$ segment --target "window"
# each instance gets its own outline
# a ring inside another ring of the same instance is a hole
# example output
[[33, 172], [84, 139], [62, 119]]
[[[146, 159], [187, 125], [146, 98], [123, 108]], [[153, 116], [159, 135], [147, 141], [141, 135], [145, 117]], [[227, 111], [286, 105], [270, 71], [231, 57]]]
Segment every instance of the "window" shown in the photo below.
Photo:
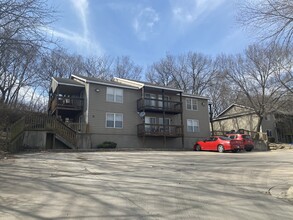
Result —
[[146, 100], [145, 98], [145, 105], [149, 107], [155, 107], [156, 105], [156, 95], [154, 94], [150, 94], [146, 93], [145, 96]]
[[106, 128], [123, 128], [123, 114], [121, 113], [106, 113]]
[[154, 117], [150, 117], [146, 116], [145, 119], [145, 130], [148, 132], [154, 132], [156, 129], [156, 118]]
[[[165, 125], [165, 131], [170, 131], [170, 126], [171, 122], [170, 118], [165, 118], [164, 123], [163, 122], [163, 118], [159, 118], [159, 124], [161, 125]], [[160, 131], [164, 131], [164, 126], [160, 126]]]
[[187, 119], [187, 132], [199, 132], [199, 124], [198, 120], [192, 119]]
[[110, 102], [123, 103], [123, 90], [121, 89], [109, 87], [107, 87], [106, 97], [106, 101]]
[[194, 110], [194, 111], [198, 110], [198, 106], [197, 101], [198, 100], [189, 98], [187, 99], [186, 100], [186, 106], [187, 110]]

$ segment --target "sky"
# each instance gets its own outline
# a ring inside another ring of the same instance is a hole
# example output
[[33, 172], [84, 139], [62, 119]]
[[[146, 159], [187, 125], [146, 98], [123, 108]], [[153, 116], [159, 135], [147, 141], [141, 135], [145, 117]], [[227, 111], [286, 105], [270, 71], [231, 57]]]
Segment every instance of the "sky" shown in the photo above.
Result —
[[109, 55], [113, 57], [122, 56], [129, 56], [136, 64], [146, 67], [158, 61], [166, 56], [166, 54], [178, 55], [186, 53], [190, 51], [212, 56], [213, 57], [223, 53], [228, 54], [241, 53], [252, 41], [237, 23], [235, 17], [237, 13], [237, 0], [48, 0], [58, 12], [58, 19], [51, 26], [48, 30], [60, 41], [61, 45], [71, 53], [79, 54], [83, 56], [98, 56]]

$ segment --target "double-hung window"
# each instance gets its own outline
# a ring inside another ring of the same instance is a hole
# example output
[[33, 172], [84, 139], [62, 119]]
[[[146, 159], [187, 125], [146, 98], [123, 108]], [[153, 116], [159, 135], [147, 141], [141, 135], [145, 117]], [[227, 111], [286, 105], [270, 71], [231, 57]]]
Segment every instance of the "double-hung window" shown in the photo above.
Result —
[[110, 102], [123, 103], [123, 89], [120, 89], [111, 87], [107, 87], [106, 96], [106, 101]]
[[121, 113], [106, 113], [106, 128], [123, 128], [123, 114]]
[[187, 132], [199, 132], [199, 121], [195, 119], [187, 119]]
[[192, 110], [197, 111], [198, 109], [198, 104], [196, 99], [188, 98], [186, 100], [186, 109], [188, 110]]

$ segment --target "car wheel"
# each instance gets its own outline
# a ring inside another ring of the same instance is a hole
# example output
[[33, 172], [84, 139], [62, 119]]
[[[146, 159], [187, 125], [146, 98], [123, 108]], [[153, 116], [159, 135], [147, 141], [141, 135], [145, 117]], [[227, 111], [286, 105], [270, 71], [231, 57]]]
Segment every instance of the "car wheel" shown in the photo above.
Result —
[[248, 152], [252, 151], [252, 149], [246, 149], [247, 153]]
[[218, 148], [218, 152], [223, 153], [225, 150], [223, 145], [219, 145]]
[[201, 151], [201, 149], [200, 145], [197, 144], [195, 150], [197, 151]]
[[235, 153], [239, 152], [238, 149], [231, 150], [233, 151], [231, 152]]

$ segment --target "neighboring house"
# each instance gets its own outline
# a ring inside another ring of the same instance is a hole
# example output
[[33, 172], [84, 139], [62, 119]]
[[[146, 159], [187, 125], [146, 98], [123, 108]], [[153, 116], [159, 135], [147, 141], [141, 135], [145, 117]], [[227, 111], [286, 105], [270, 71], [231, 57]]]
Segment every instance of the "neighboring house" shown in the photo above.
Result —
[[137, 81], [115, 78], [111, 81], [106, 81], [95, 78], [76, 75], [72, 75], [71, 79], [57, 78], [53, 78], [51, 86], [48, 110], [49, 114], [55, 116], [80, 133], [80, 137], [84, 140], [79, 142], [83, 148], [96, 148], [97, 145], [105, 141], [111, 141], [116, 142], [118, 147], [123, 148], [137, 148], [141, 147], [152, 148], [192, 148], [195, 141], [201, 138], [206, 137], [210, 135], [208, 108], [208, 99], [204, 97], [184, 94], [182, 90]]
[[[229, 131], [233, 130], [237, 131], [240, 129], [251, 131], [256, 131], [257, 129], [258, 117], [252, 108], [236, 104], [232, 104], [226, 109], [216, 117], [212, 120], [214, 130], [223, 132], [224, 131]], [[285, 142], [292, 142], [293, 133], [292, 131], [292, 127], [287, 125], [290, 121], [292, 126], [292, 116], [288, 122], [288, 117], [284, 120], [279, 120], [281, 116], [277, 114], [270, 114], [263, 118], [260, 131], [266, 133], [268, 137], [273, 137], [276, 141]], [[286, 123], [287, 127], [283, 125]]]

